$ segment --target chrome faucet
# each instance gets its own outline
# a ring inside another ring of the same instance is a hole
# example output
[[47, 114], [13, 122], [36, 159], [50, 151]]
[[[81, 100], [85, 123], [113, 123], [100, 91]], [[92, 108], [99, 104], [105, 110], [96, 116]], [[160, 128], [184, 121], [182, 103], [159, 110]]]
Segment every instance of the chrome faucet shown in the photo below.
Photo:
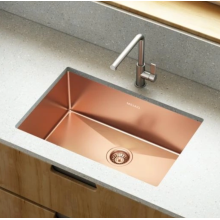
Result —
[[138, 50], [138, 61], [136, 65], [136, 79], [135, 86], [141, 88], [143, 88], [146, 84], [145, 80], [148, 80], [152, 82], [155, 82], [157, 78], [157, 75], [155, 74], [156, 70], [156, 64], [151, 63], [150, 72], [145, 71], [144, 52], [145, 44], [145, 40], [143, 35], [141, 34], [139, 34], [134, 37], [134, 38], [129, 44], [118, 57], [115, 61], [110, 67], [111, 69], [115, 71], [119, 65], [130, 52], [135, 46], [139, 41]]

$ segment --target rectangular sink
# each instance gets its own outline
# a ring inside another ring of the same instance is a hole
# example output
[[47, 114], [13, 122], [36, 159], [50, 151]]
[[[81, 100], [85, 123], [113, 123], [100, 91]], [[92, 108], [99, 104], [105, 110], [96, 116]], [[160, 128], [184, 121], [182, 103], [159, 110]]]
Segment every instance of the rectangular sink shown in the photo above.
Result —
[[17, 128], [88, 158], [150, 184], [156, 186], [160, 183], [194, 134], [202, 122], [201, 118], [192, 115], [170, 107], [114, 85], [81, 72], [70, 68], [67, 68], [23, 118], [18, 124]]

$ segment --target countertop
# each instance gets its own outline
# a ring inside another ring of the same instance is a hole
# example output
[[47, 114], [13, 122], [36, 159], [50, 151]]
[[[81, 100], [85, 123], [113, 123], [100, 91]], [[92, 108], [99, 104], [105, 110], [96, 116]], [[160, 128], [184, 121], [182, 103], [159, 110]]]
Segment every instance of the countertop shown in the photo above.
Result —
[[[159, 70], [157, 82], [148, 84], [144, 89], [137, 89], [134, 85], [136, 60], [126, 58], [116, 72], [110, 70], [109, 66], [114, 61], [118, 54], [57, 31], [0, 10], [0, 126], [0, 142], [54, 165], [93, 181], [98, 184], [173, 216], [192, 217], [220, 217], [220, 116], [220, 92], [181, 77]], [[45, 91], [51, 85], [67, 66], [68, 66], [148, 97], [170, 106], [203, 118], [204, 121], [160, 184], [156, 187], [131, 177], [74, 153], [19, 130], [15, 126]]]

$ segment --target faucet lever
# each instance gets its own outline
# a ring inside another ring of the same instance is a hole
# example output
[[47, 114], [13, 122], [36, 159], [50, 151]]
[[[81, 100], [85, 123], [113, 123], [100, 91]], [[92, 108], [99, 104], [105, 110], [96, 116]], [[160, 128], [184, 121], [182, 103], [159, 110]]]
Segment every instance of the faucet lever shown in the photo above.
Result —
[[150, 68], [150, 72], [144, 71], [141, 75], [141, 77], [145, 79], [146, 80], [153, 82], [155, 82], [157, 78], [156, 69], [156, 64], [151, 63]]
[[150, 69], [150, 73], [154, 75], [156, 75], [156, 64], [152, 63], [151, 62]]

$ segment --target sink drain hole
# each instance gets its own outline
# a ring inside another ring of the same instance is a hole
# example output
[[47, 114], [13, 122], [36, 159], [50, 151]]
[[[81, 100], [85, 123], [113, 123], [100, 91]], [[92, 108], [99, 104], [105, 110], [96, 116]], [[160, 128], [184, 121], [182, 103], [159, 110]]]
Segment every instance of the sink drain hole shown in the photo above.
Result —
[[129, 163], [130, 161], [131, 163], [132, 158], [132, 154], [129, 150], [121, 148], [114, 148], [110, 150], [107, 154], [107, 160], [111, 163], [117, 165], [125, 165]]

